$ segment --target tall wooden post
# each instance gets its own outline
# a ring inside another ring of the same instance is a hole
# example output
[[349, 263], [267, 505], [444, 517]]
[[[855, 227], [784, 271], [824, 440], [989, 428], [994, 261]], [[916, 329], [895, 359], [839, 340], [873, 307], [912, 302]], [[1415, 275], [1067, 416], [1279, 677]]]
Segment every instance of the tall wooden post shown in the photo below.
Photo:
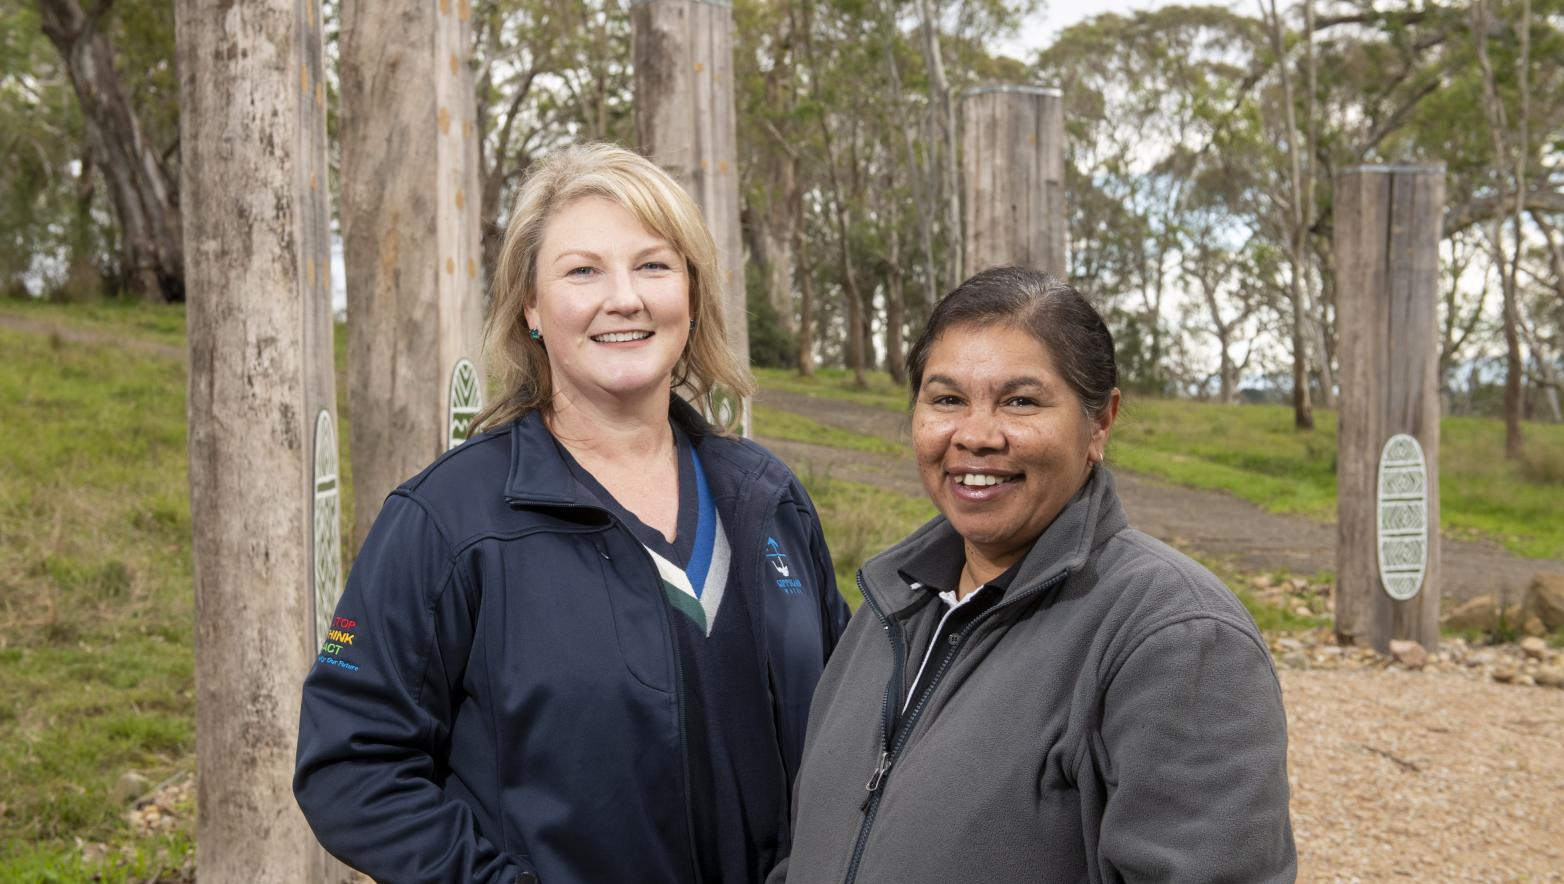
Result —
[[341, 11], [341, 210], [347, 290], [350, 435], [354, 474], [353, 549], [359, 548], [386, 495], [465, 435], [480, 386], [470, 365], [480, 350], [483, 302], [474, 92], [469, 66], [471, 0], [433, 0], [389, 5], [368, 0], [345, 0]]
[[[732, 48], [732, 7], [726, 0], [631, 0], [635, 78], [635, 110], [638, 138], [643, 152], [670, 173], [690, 193], [701, 208], [715, 238], [719, 258], [724, 315], [730, 346], [743, 365], [749, 364], [746, 296], [741, 233]], [[747, 406], [742, 417], [746, 436], [749, 428]]]
[[[335, 401], [330, 303], [325, 106], [319, 0], [258, 0], [226, 5], [180, 0], [176, 7], [189, 343], [189, 466], [195, 566], [195, 679], [197, 700], [198, 838], [202, 882], [312, 882], [343, 879], [343, 872], [317, 847], [291, 793], [301, 682], [315, 657], [321, 616], [316, 596], [336, 600], [334, 475], [317, 476], [317, 465], [335, 465]], [[327, 548], [317, 557], [317, 533]]]
[[1440, 560], [1438, 470], [1439, 457], [1438, 336], [1438, 248], [1444, 204], [1444, 165], [1352, 166], [1337, 178], [1334, 203], [1341, 397], [1338, 430], [1338, 513], [1336, 631], [1344, 643], [1368, 644], [1384, 652], [1392, 639], [1415, 640], [1431, 650], [1438, 646]]
[[963, 98], [964, 132], [963, 141], [965, 224], [964, 265], [967, 276], [994, 266], [1016, 264], [1066, 277], [1066, 221], [1062, 97], [1058, 89], [1021, 85], [1000, 85], [969, 90]]

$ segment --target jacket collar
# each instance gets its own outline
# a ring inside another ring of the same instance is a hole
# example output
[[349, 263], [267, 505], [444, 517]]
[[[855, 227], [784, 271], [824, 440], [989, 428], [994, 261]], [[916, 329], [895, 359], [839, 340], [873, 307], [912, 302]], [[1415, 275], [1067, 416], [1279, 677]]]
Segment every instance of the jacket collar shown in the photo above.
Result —
[[[1029, 590], [1080, 570], [1093, 548], [1128, 525], [1117, 497], [1112, 476], [1104, 466], [1096, 466], [1083, 487], [1034, 543], [1000, 604], [1004, 605], [1026, 594]], [[962, 539], [943, 516], [937, 516], [903, 541], [865, 563], [862, 572], [865, 594], [872, 594], [884, 614], [893, 616], [925, 602], [928, 594], [912, 589], [900, 571], [906, 562], [963, 561], [965, 554]]]
[[[533, 410], [510, 424], [511, 440], [510, 463], [504, 491], [505, 498], [514, 505], [585, 507], [599, 508], [599, 502], [577, 482], [562, 457], [556, 440], [545, 424], [541, 412]], [[670, 400], [669, 417], [685, 431], [705, 462], [721, 459], [742, 474], [762, 471], [767, 459], [743, 445], [710, 446], [706, 443], [723, 438], [713, 433], [710, 424], [682, 398], [676, 395]], [[715, 487], [726, 484], [727, 470], [720, 470], [714, 478], [708, 468], [708, 480]]]

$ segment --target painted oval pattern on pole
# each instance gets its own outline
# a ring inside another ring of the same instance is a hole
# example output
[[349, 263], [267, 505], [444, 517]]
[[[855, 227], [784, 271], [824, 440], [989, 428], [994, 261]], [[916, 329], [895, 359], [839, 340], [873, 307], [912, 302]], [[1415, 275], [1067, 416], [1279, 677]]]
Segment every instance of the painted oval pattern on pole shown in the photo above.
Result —
[[455, 363], [450, 384], [448, 426], [448, 450], [462, 443], [471, 435], [473, 422], [482, 407], [481, 391], [474, 365], [468, 358], [461, 358]]
[[1406, 434], [1396, 434], [1385, 442], [1379, 462], [1377, 489], [1378, 563], [1381, 583], [1386, 593], [1396, 600], [1404, 601], [1413, 598], [1421, 589], [1426, 570], [1428, 541], [1428, 472], [1423, 450], [1415, 438]]
[[704, 414], [708, 421], [726, 427], [736, 425], [740, 435], [746, 438], [752, 438], [752, 411], [749, 399], [736, 397], [726, 390], [719, 388], [711, 392], [706, 398]]
[[341, 592], [340, 579], [340, 518], [337, 439], [331, 414], [323, 409], [317, 415], [314, 442], [314, 502], [313, 511], [315, 608], [318, 645], [324, 643], [327, 631]]

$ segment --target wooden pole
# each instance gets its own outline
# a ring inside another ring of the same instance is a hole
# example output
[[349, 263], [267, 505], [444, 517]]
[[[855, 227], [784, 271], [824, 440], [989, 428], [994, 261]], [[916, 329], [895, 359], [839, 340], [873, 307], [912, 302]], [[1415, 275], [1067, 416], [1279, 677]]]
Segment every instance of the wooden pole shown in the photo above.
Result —
[[[481, 342], [483, 301], [475, 99], [469, 66], [471, 17], [470, 0], [442, 0], [388, 5], [367, 0], [345, 0], [342, 9], [341, 56], [341, 214], [347, 275], [350, 438], [354, 472], [353, 550], [359, 547], [387, 494], [451, 446], [454, 420], [470, 419], [480, 386], [468, 367], [469, 384], [455, 382], [460, 363], [477, 360]], [[465, 427], [456, 427], [456, 442], [465, 437]]]
[[963, 99], [964, 128], [963, 145], [965, 222], [964, 265], [969, 275], [991, 267], [1016, 264], [1066, 277], [1066, 234], [1067, 212], [1065, 201], [1062, 100], [1060, 90], [1026, 85], [999, 85], [968, 90]]
[[[189, 351], [189, 467], [195, 567], [195, 678], [197, 702], [198, 794], [197, 838], [202, 882], [314, 882], [344, 879], [344, 871], [316, 847], [291, 791], [302, 680], [315, 656], [322, 613], [316, 593], [336, 599], [335, 501], [317, 479], [316, 465], [334, 465], [335, 409], [330, 302], [325, 105], [319, 0], [259, 0], [227, 5], [181, 0], [176, 5]], [[318, 533], [327, 548], [314, 555]]]
[[1336, 632], [1343, 643], [1367, 644], [1385, 652], [1392, 639], [1416, 641], [1432, 651], [1438, 644], [1440, 554], [1438, 475], [1440, 410], [1438, 392], [1438, 248], [1444, 203], [1444, 165], [1352, 166], [1336, 179], [1334, 216], [1341, 379], [1341, 395], [1338, 428], [1338, 514]]
[[[724, 317], [730, 345], [743, 366], [749, 364], [748, 322], [741, 233], [732, 48], [732, 4], [718, 0], [631, 0], [635, 78], [635, 112], [638, 138], [643, 152], [670, 173], [691, 194], [703, 212], [717, 243]], [[749, 435], [748, 403], [743, 406], [743, 430]]]

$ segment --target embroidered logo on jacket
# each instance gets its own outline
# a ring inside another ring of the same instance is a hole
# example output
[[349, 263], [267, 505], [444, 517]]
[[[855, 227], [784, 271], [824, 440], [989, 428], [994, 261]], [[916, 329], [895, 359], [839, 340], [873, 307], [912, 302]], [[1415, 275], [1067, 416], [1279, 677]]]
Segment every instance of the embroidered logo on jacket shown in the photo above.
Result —
[[781, 576], [786, 577], [790, 576], [790, 568], [785, 555], [774, 538], [767, 538], [766, 556], [769, 562]]
[[786, 555], [775, 538], [768, 537], [765, 549], [765, 557], [770, 566], [779, 576], [775, 581], [778, 588], [789, 594], [797, 594], [802, 592], [803, 587], [801, 581], [791, 576], [791, 567]]
[[317, 663], [335, 666], [355, 673], [361, 667], [342, 658], [343, 653], [352, 648], [357, 635], [355, 631], [359, 624], [353, 619], [338, 616], [332, 618], [331, 624], [317, 658]]

